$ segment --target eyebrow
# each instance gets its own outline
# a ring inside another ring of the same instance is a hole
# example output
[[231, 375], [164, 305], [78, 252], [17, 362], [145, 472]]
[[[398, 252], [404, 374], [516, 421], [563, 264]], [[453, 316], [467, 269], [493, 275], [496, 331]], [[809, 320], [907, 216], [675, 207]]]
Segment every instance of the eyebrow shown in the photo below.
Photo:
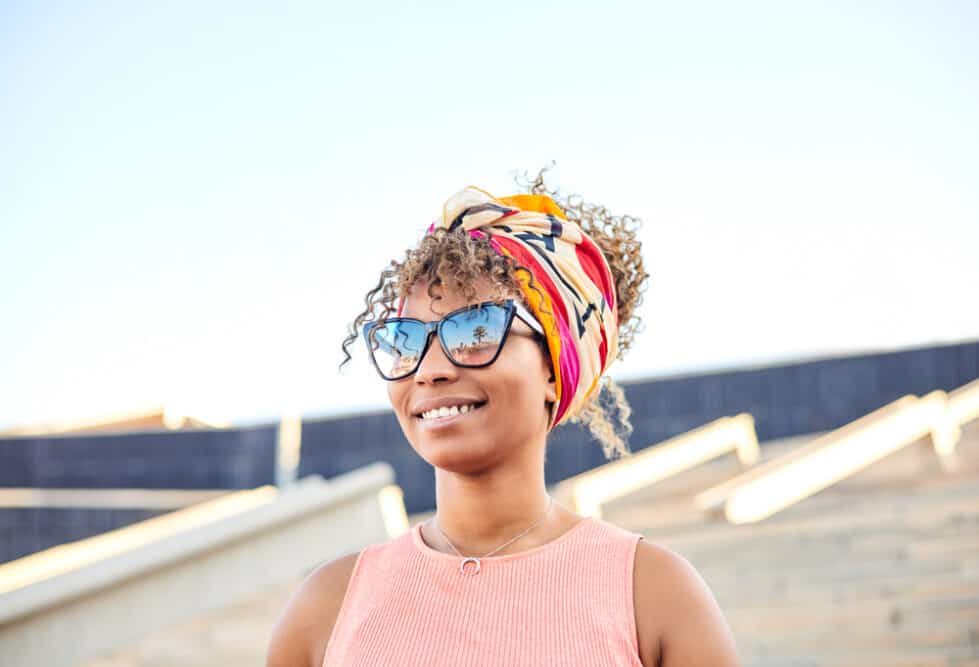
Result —
[[[396, 315], [393, 317], [398, 317], [421, 320], [421, 321], [430, 322], [437, 321], [447, 316], [470, 306], [475, 306], [485, 303], [481, 300], [480, 302], [465, 304], [448, 309], [438, 316], [427, 319], [414, 315], [407, 314], [408, 309], [407, 307], [403, 308], [400, 315]], [[504, 304], [500, 303], [495, 305], [503, 306]], [[491, 301], [491, 299], [487, 299], [487, 301]]]

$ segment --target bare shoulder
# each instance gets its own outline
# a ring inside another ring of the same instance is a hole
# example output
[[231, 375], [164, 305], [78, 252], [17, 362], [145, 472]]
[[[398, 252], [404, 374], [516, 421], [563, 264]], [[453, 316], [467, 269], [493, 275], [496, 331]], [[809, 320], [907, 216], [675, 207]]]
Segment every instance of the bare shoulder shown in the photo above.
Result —
[[637, 544], [634, 573], [635, 609], [640, 648], [640, 656], [645, 667], [736, 667], [740, 666], [734, 638], [713, 594], [702, 577], [686, 558], [663, 546], [641, 540]]
[[306, 576], [289, 599], [273, 629], [267, 652], [266, 667], [320, 667], [358, 556], [360, 552], [355, 552], [320, 565]]

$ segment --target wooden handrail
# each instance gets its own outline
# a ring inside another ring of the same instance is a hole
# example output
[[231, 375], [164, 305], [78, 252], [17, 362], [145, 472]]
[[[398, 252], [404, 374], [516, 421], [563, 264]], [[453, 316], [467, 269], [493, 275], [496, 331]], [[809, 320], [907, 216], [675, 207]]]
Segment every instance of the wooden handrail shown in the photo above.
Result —
[[120, 648], [153, 631], [243, 600], [262, 590], [295, 581], [328, 560], [390, 538], [392, 529], [403, 530], [405, 515], [399, 490], [393, 488], [394, 470], [387, 464], [379, 462], [326, 481], [318, 476], [307, 477], [282, 491], [269, 486], [237, 493], [81, 541], [49, 549], [0, 566], [0, 663], [65, 667]]
[[977, 379], [953, 391], [948, 394], [948, 408], [953, 417], [954, 421], [960, 426], [979, 418], [979, 379]]
[[602, 505], [609, 501], [626, 495], [735, 450], [743, 466], [752, 465], [758, 460], [759, 452], [753, 416], [743, 413], [733, 417], [724, 417], [636, 453], [590, 470], [562, 481], [556, 485], [554, 493], [561, 500], [571, 505], [577, 512], [586, 516], [601, 517]]
[[694, 503], [701, 510], [712, 511], [722, 507], [733, 490], [738, 487], [784, 467], [794, 461], [800, 460], [821, 449], [837, 439], [862, 430], [882, 419], [916, 403], [919, 399], [913, 395], [906, 395], [833, 431], [828, 432], [776, 458], [757, 465], [733, 478], [709, 488], [695, 496]]
[[951, 458], [960, 435], [959, 427], [948, 408], [947, 393], [936, 390], [921, 398], [905, 397], [852, 423], [818, 438], [798, 452], [792, 452], [766, 463], [763, 470], [742, 475], [700, 494], [695, 502], [706, 509], [717, 505], [718, 497], [723, 497], [725, 516], [733, 523], [746, 523], [763, 519], [846, 478], [930, 433], [936, 451], [944, 461]]
[[208, 501], [235, 492], [227, 489], [167, 489], [111, 488], [82, 489], [72, 488], [4, 487], [0, 491], [0, 509], [15, 508], [83, 508], [87, 509], [104, 508], [148, 509], [173, 510]]

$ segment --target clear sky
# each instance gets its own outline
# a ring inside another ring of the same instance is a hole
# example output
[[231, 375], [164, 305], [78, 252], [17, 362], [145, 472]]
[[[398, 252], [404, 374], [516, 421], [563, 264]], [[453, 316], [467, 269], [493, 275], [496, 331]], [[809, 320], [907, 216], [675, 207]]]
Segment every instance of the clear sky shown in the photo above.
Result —
[[470, 183], [501, 195], [513, 193], [512, 174], [555, 161], [554, 184], [644, 220], [642, 236], [651, 279], [642, 312], [647, 325], [630, 357], [612, 372], [621, 379], [979, 338], [979, 5], [973, 2], [746, 2], [462, 3], [7, 2], [0, 11], [0, 426], [82, 417], [165, 403], [204, 417], [249, 423], [297, 410], [311, 416], [385, 405], [385, 388], [367, 367], [359, 340], [354, 363], [338, 374], [339, 344], [380, 269], [416, 240], [449, 195]]

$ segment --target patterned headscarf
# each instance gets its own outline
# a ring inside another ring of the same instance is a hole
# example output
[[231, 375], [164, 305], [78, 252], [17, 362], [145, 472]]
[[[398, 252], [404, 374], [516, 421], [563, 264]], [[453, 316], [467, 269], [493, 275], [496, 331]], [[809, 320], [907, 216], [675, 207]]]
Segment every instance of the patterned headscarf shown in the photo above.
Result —
[[533, 274], [543, 296], [529, 286], [529, 277], [522, 271], [516, 276], [530, 310], [543, 326], [555, 374], [557, 400], [551, 413], [549, 430], [576, 413], [599, 388], [600, 378], [616, 357], [618, 349], [618, 308], [613, 277], [603, 253], [575, 222], [570, 221], [554, 201], [547, 196], [522, 194], [498, 199], [471, 185], [456, 194], [444, 203], [443, 216], [429, 227], [428, 233], [440, 226], [452, 231], [461, 227], [474, 237], [487, 238], [487, 231], [491, 234], [490, 243], [498, 254], [510, 256]]

